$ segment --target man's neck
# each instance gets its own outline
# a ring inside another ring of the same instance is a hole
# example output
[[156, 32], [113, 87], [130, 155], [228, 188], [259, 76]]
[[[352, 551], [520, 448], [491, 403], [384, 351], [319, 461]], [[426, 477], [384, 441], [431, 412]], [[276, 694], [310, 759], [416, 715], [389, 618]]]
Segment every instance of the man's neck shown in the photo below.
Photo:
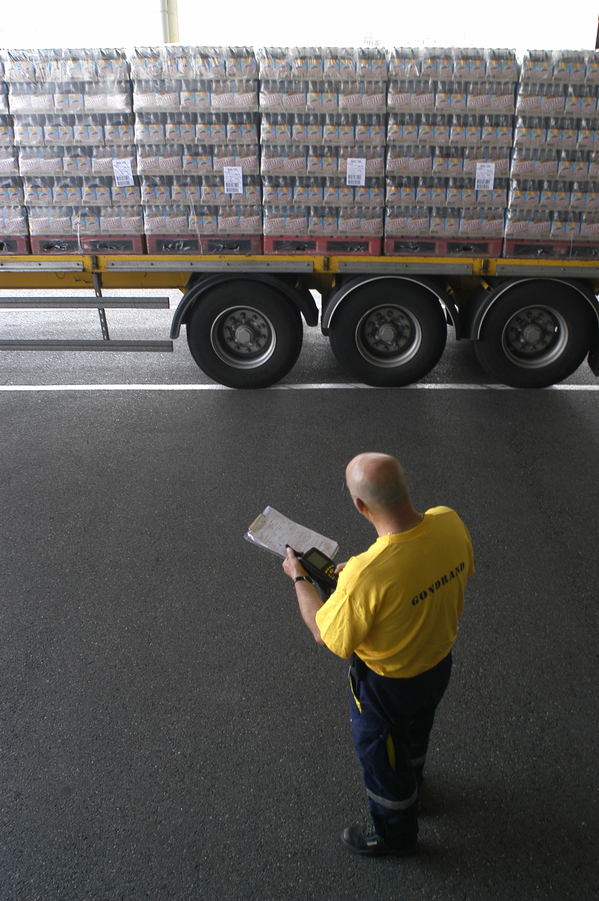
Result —
[[391, 534], [398, 534], [409, 531], [419, 525], [423, 521], [424, 514], [417, 511], [412, 506], [411, 509], [392, 517], [382, 517], [372, 521], [379, 537]]

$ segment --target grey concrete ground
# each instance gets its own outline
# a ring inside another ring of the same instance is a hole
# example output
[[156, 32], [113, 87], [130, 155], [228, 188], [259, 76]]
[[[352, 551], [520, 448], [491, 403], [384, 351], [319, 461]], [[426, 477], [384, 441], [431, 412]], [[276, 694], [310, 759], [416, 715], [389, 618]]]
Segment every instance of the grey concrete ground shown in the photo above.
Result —
[[[597, 595], [599, 399], [594, 391], [517, 391], [488, 389], [468, 346], [452, 344], [440, 366], [426, 381], [439, 389], [367, 390], [351, 387], [319, 335], [310, 336], [298, 365], [280, 391], [0, 391], [2, 800], [1, 901], [337, 901], [457, 901], [583, 900], [599, 898]], [[341, 559], [364, 548], [374, 537], [340, 491], [346, 461], [363, 448], [398, 454], [408, 471], [417, 508], [446, 503], [456, 508], [472, 531], [476, 564], [456, 649], [454, 674], [433, 734], [423, 801], [419, 853], [408, 859], [364, 859], [352, 856], [338, 839], [343, 826], [367, 820], [367, 805], [347, 721], [346, 664], [315, 645], [299, 619], [293, 592], [276, 559], [242, 541], [245, 528], [266, 503], [339, 540]], [[208, 384], [180, 342], [172, 356], [1, 353], [0, 385]], [[568, 385], [592, 387], [596, 381], [582, 368]], [[30, 328], [17, 316], [3, 322], [6, 331]], [[126, 325], [151, 337], [144, 319]], [[312, 382], [344, 387], [293, 389]]]

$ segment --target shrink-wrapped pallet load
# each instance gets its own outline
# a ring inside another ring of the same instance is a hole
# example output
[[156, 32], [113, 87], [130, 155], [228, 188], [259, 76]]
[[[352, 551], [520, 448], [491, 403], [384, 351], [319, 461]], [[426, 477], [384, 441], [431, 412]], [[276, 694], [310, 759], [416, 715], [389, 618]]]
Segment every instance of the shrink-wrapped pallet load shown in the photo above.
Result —
[[170, 45], [156, 48], [136, 48], [129, 53], [135, 116], [135, 139], [141, 183], [146, 241], [150, 253], [261, 253], [262, 218], [259, 173], [259, 131], [257, 67], [253, 52], [247, 48], [190, 47]]
[[518, 70], [515, 52], [506, 50], [396, 48], [390, 53], [386, 173], [387, 179], [385, 237], [385, 252], [389, 254], [440, 253], [482, 256], [498, 255], [501, 251], [507, 195], [515, 97]]
[[39, 253], [123, 252], [138, 253], [144, 251], [139, 187], [135, 178], [136, 167], [131, 92], [128, 68], [123, 52], [118, 50], [51, 49], [4, 51], [2, 55], [8, 92], [8, 108], [13, 121], [14, 139], [28, 220], [32, 251]]
[[261, 168], [263, 182], [265, 251], [272, 253], [380, 253], [382, 248], [384, 193], [386, 86], [387, 65], [384, 51], [335, 48], [267, 48], [258, 51], [260, 66]]
[[509, 202], [506, 227], [505, 255], [514, 256], [553, 257], [592, 259], [599, 255], [599, 112], [598, 107], [599, 75], [599, 52], [543, 52], [527, 52], [524, 58], [517, 100], [513, 158], [511, 164]]

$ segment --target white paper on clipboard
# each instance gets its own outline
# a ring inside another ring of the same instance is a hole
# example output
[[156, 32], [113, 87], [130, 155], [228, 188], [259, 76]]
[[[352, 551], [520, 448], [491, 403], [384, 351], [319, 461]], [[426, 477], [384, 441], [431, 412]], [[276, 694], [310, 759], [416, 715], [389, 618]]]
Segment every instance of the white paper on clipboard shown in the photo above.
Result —
[[283, 558], [287, 556], [287, 544], [299, 553], [303, 553], [313, 547], [320, 549], [327, 556], [333, 560], [339, 549], [339, 545], [331, 539], [294, 522], [268, 505], [264, 510], [251, 524], [244, 537], [250, 542]]

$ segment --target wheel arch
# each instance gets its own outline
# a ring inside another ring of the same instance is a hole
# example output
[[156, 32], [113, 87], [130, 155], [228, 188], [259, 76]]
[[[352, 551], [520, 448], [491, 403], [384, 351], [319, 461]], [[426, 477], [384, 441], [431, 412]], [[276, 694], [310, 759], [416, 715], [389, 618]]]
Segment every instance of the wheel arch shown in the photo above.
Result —
[[530, 277], [524, 277], [507, 279], [494, 286], [491, 291], [480, 289], [479, 296], [474, 298], [467, 326], [467, 337], [473, 340], [480, 340], [486, 316], [495, 304], [508, 292], [515, 287], [523, 285], [532, 285], [541, 282], [546, 282], [570, 288], [584, 298], [594, 311], [597, 323], [597, 330], [599, 335], [599, 302], [593, 291], [592, 287], [586, 282], [573, 279], [546, 277]]
[[322, 328], [325, 335], [333, 318], [338, 315], [345, 299], [354, 291], [366, 285], [379, 281], [400, 281], [423, 287], [437, 299], [439, 303], [448, 314], [455, 331], [456, 339], [462, 338], [462, 327], [459, 309], [451, 295], [437, 284], [434, 280], [423, 276], [416, 276], [388, 274], [364, 275], [349, 279], [337, 286], [323, 299], [322, 320]]
[[170, 333], [171, 340], [179, 337], [181, 325], [185, 323], [193, 306], [199, 299], [213, 288], [228, 283], [249, 282], [270, 287], [295, 306], [303, 316], [308, 326], [314, 326], [318, 324], [318, 311], [315, 301], [308, 289], [302, 284], [294, 285], [281, 279], [269, 275], [241, 273], [228, 273], [215, 275], [202, 276], [191, 284], [186, 290], [173, 316]]

